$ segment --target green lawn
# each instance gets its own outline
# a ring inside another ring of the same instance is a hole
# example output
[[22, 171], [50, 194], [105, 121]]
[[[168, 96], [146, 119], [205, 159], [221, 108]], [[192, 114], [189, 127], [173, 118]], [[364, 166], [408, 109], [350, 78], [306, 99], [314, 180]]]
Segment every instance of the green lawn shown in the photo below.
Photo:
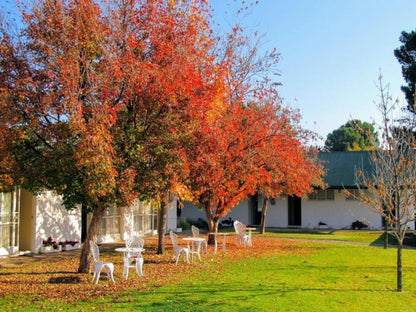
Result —
[[225, 258], [219, 266], [214, 263], [201, 272], [192, 270], [173, 284], [140, 293], [134, 290], [119, 294], [116, 300], [106, 298], [94, 303], [98, 309], [154, 311], [332, 311], [415, 311], [416, 301], [416, 266], [414, 262], [416, 254], [414, 250], [404, 250], [404, 292], [400, 293], [396, 292], [395, 257], [395, 249], [385, 250], [381, 248], [333, 244], [303, 243], [298, 242], [288, 247], [287, 253], [274, 255], [268, 254], [261, 257], [247, 255], [239, 259]]
[[[107, 281], [100, 281], [100, 294], [90, 300], [78, 301], [60, 305], [55, 302], [36, 302], [31, 305], [26, 305], [21, 311], [40, 310], [40, 306], [44, 310], [101, 311], [355, 311], [402, 311], [415, 311], [416, 303], [416, 266], [415, 262], [416, 250], [404, 250], [403, 258], [404, 268], [404, 291], [400, 293], [395, 291], [396, 285], [396, 252], [394, 248], [385, 249], [378, 247], [312, 241], [298, 241], [281, 239], [282, 233], [269, 233], [267, 238], [254, 237], [254, 247], [245, 249], [233, 246], [233, 241], [230, 237], [228, 253], [204, 256], [204, 262], [191, 265], [180, 263], [182, 269], [169, 284], [164, 284], [154, 271], [149, 279], [160, 279], [150, 287], [142, 287], [136, 283], [124, 290], [106, 289]], [[32, 299], [19, 295], [13, 304], [7, 303], [9, 308], [19, 310], [19, 301], [23, 302]], [[144, 271], [149, 275], [151, 263], [147, 263], [145, 258]], [[359, 235], [370, 236], [367, 232], [354, 232]], [[118, 275], [115, 282], [122, 283]], [[0, 305], [4, 306], [4, 299], [0, 299]], [[169, 265], [175, 269], [174, 264]]]
[[[272, 233], [272, 236], [278, 233], [278, 237], [285, 238], [305, 239], [322, 240], [330, 240], [348, 242], [354, 242], [367, 243], [373, 245], [384, 245], [384, 231], [346, 230], [307, 230], [303, 229], [299, 230], [291, 229], [268, 229], [268, 233], [266, 235]], [[416, 247], [416, 237], [411, 230], [407, 235], [405, 240], [405, 244]], [[388, 235], [389, 244], [394, 245], [396, 244], [396, 239], [391, 231]]]

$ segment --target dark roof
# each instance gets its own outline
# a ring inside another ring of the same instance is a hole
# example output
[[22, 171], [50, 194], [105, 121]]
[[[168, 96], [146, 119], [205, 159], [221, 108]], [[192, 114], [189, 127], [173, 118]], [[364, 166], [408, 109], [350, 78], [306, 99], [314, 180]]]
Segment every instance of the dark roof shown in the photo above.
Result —
[[326, 172], [324, 179], [329, 188], [357, 188], [356, 175], [357, 170], [361, 170], [368, 176], [372, 169], [371, 156], [373, 152], [366, 152], [321, 152], [318, 154], [318, 158], [323, 161], [323, 165]]

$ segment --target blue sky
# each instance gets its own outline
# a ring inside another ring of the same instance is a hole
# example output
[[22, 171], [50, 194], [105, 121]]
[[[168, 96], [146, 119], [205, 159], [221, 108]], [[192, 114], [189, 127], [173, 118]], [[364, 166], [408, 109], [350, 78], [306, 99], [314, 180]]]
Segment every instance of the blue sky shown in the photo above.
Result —
[[[283, 84], [279, 91], [287, 105], [299, 109], [302, 116], [302, 123], [304, 127], [314, 131], [324, 138], [331, 132], [352, 118], [379, 122], [379, 113], [373, 101], [378, 101], [378, 92], [375, 86], [380, 70], [386, 83], [390, 83], [390, 94], [405, 103], [400, 87], [404, 82], [401, 73], [401, 68], [392, 51], [400, 45], [399, 39], [401, 31], [416, 30], [416, 0], [259, 0], [258, 4], [253, 6], [243, 20], [245, 27], [265, 35], [264, 40], [264, 47], [271, 50], [275, 47], [282, 57], [279, 67], [281, 75], [277, 80]], [[211, 0], [215, 20], [222, 25], [231, 25], [235, 19], [235, 9], [240, 7], [241, 0]], [[13, 0], [0, 0], [0, 7], [10, 11]]]
[[[279, 91], [287, 104], [300, 110], [304, 127], [314, 131], [323, 137], [352, 118], [370, 122], [374, 120], [379, 123], [379, 113], [374, 103], [378, 98], [379, 94], [375, 86], [380, 70], [383, 76], [383, 81], [390, 84], [390, 94], [406, 105], [400, 86], [405, 83], [402, 77], [400, 65], [394, 56], [393, 50], [401, 45], [399, 39], [401, 31], [411, 31], [416, 29], [416, 0], [259, 0], [258, 4], [252, 7], [243, 20], [246, 27], [258, 29], [260, 34], [265, 34], [265, 45], [269, 48], [276, 47], [282, 58], [280, 65], [281, 77], [278, 78], [283, 85]], [[235, 20], [231, 12], [239, 5], [230, 0], [211, 0], [215, 18], [221, 25], [226, 25]]]

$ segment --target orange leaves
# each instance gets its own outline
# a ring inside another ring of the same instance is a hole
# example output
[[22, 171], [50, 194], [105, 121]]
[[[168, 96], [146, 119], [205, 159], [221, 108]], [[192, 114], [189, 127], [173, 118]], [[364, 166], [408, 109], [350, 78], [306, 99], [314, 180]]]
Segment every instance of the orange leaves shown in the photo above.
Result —
[[104, 244], [100, 246], [100, 258], [104, 261], [111, 261], [115, 264], [114, 274], [115, 280], [114, 284], [108, 281], [106, 274], [102, 272], [98, 286], [91, 282], [92, 274], [76, 274], [79, 250], [59, 253], [38, 255], [31, 257], [17, 257], [0, 259], [0, 292], [2, 296], [10, 298], [9, 302], [19, 302], [19, 309], [30, 308], [38, 311], [46, 302], [57, 306], [61, 305], [70, 308], [76, 307], [78, 302], [91, 302], [97, 300], [101, 297], [111, 297], [116, 303], [123, 292], [128, 291], [134, 292], [136, 298], [138, 293], [168, 284], [177, 283], [187, 279], [190, 275], [195, 274], [195, 270], [209, 278], [216, 279], [221, 278], [222, 267], [229, 262], [237, 263], [246, 259], [253, 259], [278, 255], [284, 256], [294, 254], [307, 254], [311, 250], [298, 243], [271, 238], [261, 238], [254, 235], [253, 240], [254, 248], [247, 248], [236, 246], [234, 237], [230, 236], [227, 240], [227, 252], [223, 253], [220, 248], [217, 254], [213, 256], [213, 246], [208, 246], [209, 253], [202, 256], [203, 262], [197, 261], [193, 264], [185, 264], [175, 265], [172, 259], [172, 247], [168, 240], [166, 246], [167, 252], [163, 255], [156, 255], [157, 243], [156, 237], [145, 238], [145, 246], [146, 250], [143, 254], [144, 261], [143, 270], [144, 276], [139, 278], [136, 273], [132, 270], [127, 281], [122, 276], [123, 261], [122, 254], [113, 251], [117, 247], [121, 247], [121, 243]]

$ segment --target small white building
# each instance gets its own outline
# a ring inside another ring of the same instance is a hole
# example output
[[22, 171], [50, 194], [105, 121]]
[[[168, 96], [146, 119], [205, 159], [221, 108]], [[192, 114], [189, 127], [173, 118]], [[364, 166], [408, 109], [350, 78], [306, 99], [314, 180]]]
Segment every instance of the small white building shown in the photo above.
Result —
[[[359, 169], [368, 172], [371, 168], [370, 157], [372, 152], [321, 152], [319, 156], [326, 170], [325, 182], [329, 187], [325, 190], [318, 190], [303, 199], [286, 195], [270, 201], [266, 218], [266, 227], [289, 228], [316, 228], [325, 227], [335, 229], [349, 229], [355, 220], [364, 221], [372, 229], [381, 229], [383, 225], [383, 219], [375, 210], [365, 206], [360, 202], [352, 197], [345, 196], [345, 189], [354, 194], [358, 191], [355, 179], [355, 172]], [[254, 196], [248, 200], [245, 200], [231, 210], [223, 219], [238, 220], [246, 224], [259, 226], [263, 199], [259, 196]], [[194, 220], [201, 218], [206, 220], [205, 213], [190, 203], [186, 203], [181, 213], [182, 217]], [[416, 226], [411, 223], [411, 230]]]
[[47, 191], [39, 195], [35, 195], [27, 191], [16, 187], [13, 192], [5, 193], [0, 193], [0, 255], [16, 254], [19, 251], [25, 251], [34, 253], [38, 253], [42, 245], [42, 241], [50, 236], [54, 240], [58, 242], [67, 240], [76, 241], [80, 241], [81, 237], [81, 213], [79, 209], [68, 211], [63, 207], [60, 197], [56, 195], [51, 191]]
[[[5, 193], [0, 193], [0, 256], [4, 256], [24, 252], [39, 253], [43, 240], [51, 237], [55, 242], [74, 241], [83, 241], [86, 235], [88, 225], [91, 215], [82, 212], [81, 208], [68, 211], [64, 207], [60, 196], [52, 191], [46, 191], [41, 194], [36, 195], [16, 187], [13, 192]], [[157, 223], [157, 210], [150, 205], [137, 200], [131, 207], [114, 207], [107, 209], [97, 236], [97, 242], [103, 242], [120, 241], [134, 234], [143, 236], [156, 233]], [[169, 203], [167, 229], [176, 227], [176, 199]]]

